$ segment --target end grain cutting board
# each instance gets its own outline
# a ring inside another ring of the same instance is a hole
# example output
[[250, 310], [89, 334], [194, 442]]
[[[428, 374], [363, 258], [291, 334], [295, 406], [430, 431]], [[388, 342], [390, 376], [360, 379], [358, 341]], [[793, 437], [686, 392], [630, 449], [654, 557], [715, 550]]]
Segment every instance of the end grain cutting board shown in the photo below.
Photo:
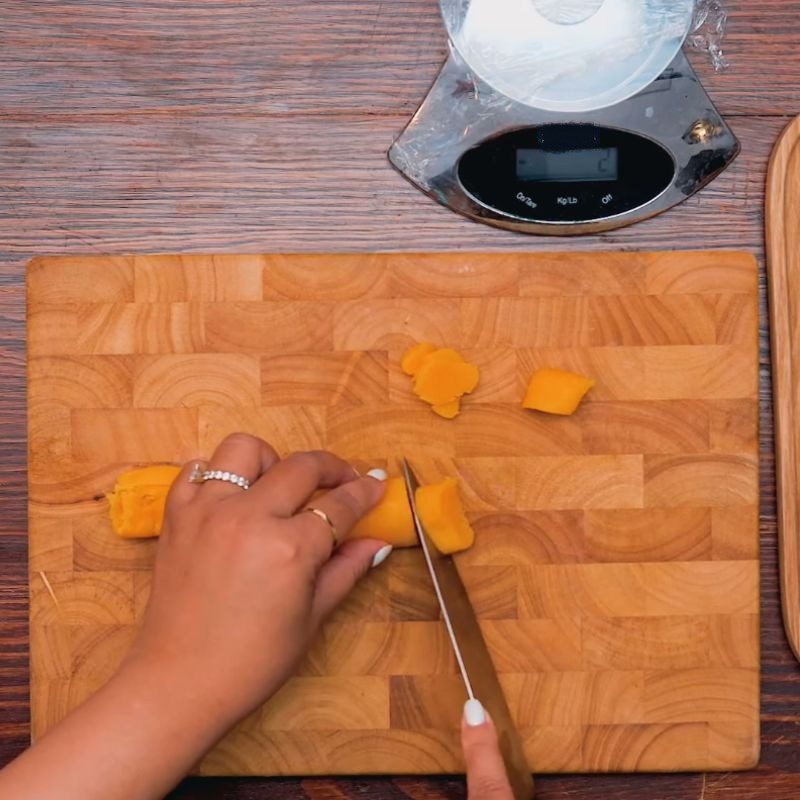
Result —
[[[147, 598], [156, 543], [120, 541], [110, 531], [104, 494], [120, 471], [140, 463], [183, 460], [211, 450], [225, 434], [242, 428], [269, 439], [279, 451], [327, 447], [365, 467], [385, 466], [404, 453], [424, 480], [457, 474], [478, 535], [476, 547], [458, 559], [535, 772], [729, 770], [752, 766], [759, 753], [759, 647], [756, 264], [744, 253], [603, 254], [422, 254], [120, 257], [35, 260], [28, 272], [31, 622], [33, 730], [37, 737], [106, 680], [129, 646]], [[457, 732], [463, 692], [419, 552], [405, 550], [370, 575], [324, 631], [285, 689], [226, 738], [199, 766], [202, 774], [448, 773], [463, 770]], [[422, 339], [459, 348], [482, 368], [482, 382], [456, 421], [446, 422], [415, 400], [397, 362], [405, 346]], [[524, 411], [518, 406], [531, 371], [542, 365], [572, 368], [597, 378], [597, 385], [575, 417], [559, 419]]]

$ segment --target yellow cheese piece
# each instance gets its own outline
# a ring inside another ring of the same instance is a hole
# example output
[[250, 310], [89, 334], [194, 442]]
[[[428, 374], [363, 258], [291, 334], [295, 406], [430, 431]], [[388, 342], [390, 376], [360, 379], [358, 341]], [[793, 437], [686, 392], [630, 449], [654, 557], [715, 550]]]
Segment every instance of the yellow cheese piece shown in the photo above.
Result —
[[417, 374], [414, 389], [415, 393], [423, 400], [435, 406], [448, 404], [475, 390], [479, 380], [479, 372], [477, 367], [462, 360], [460, 356], [458, 361], [445, 349], [429, 355], [422, 364]]
[[[474, 543], [474, 533], [464, 512], [459, 495], [457, 480], [447, 477], [442, 483], [418, 487], [416, 494], [417, 510], [422, 524], [436, 546], [443, 553], [454, 553], [468, 548]], [[397, 548], [412, 547], [419, 544], [414, 525], [404, 480], [400, 478], [388, 478], [385, 495], [379, 504], [358, 523], [348, 538], [372, 538], [387, 542]]]
[[460, 412], [460, 400], [462, 396], [475, 390], [480, 378], [480, 373], [476, 366], [465, 361], [461, 354], [452, 348], [437, 348], [432, 344], [425, 342], [414, 346], [405, 353], [401, 362], [402, 370], [414, 379], [414, 392], [421, 399], [431, 404], [433, 411], [440, 416], [447, 419], [454, 419]]
[[416, 546], [418, 542], [408, 498], [405, 482], [402, 478], [389, 478], [386, 482], [386, 490], [379, 504], [364, 516], [349, 534], [348, 538], [371, 538], [378, 539], [399, 548]]
[[447, 477], [442, 483], [418, 487], [415, 498], [418, 515], [426, 531], [440, 552], [450, 554], [467, 549], [473, 545], [475, 534], [465, 514], [459, 494], [457, 480]]
[[169, 490], [180, 471], [179, 467], [168, 465], [157, 465], [128, 471], [119, 476], [113, 491], [108, 494], [110, 516], [113, 529], [118, 536], [125, 538], [146, 538], [160, 535], [164, 514], [166, 500]]
[[522, 404], [524, 408], [559, 415], [569, 415], [573, 414], [586, 394], [595, 384], [594, 380], [576, 373], [554, 368], [544, 368], [536, 371], [531, 378], [525, 398]]
[[433, 405], [432, 410], [440, 416], [446, 419], [454, 419], [460, 412], [460, 397], [448, 403], [439, 405]]
[[411, 347], [404, 355], [401, 362], [401, 367], [404, 372], [411, 377], [415, 377], [425, 358], [437, 350], [436, 346], [430, 343], [424, 342]]

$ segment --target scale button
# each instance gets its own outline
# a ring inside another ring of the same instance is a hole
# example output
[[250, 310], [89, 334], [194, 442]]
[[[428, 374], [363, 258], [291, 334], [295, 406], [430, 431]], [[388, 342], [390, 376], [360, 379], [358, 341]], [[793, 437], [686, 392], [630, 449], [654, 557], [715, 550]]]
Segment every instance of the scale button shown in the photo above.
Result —
[[559, 206], [566, 207], [571, 206], [578, 205], [580, 201], [578, 197], [570, 195], [566, 195], [562, 196], [558, 196], [556, 201]]
[[601, 202], [603, 205], [607, 205], [611, 203], [614, 199], [614, 195], [610, 193], [608, 193], [601, 198]]
[[517, 200], [532, 209], [537, 209], [538, 205], [534, 199], [524, 193], [519, 191], [516, 196]]

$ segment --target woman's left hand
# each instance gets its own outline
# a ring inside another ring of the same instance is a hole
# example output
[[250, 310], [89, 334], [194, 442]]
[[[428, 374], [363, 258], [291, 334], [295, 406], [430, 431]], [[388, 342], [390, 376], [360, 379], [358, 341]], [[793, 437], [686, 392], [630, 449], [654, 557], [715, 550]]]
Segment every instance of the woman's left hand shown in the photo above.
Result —
[[[386, 546], [375, 540], [345, 541], [349, 531], [380, 499], [385, 488], [380, 480], [360, 477], [348, 463], [327, 452], [297, 453], [281, 461], [271, 445], [245, 433], [229, 436], [215, 452], [207, 468], [235, 473], [252, 481], [248, 491], [225, 481], [189, 482], [193, 464], [186, 465], [169, 494], [151, 594], [142, 629], [124, 669], [145, 668], [155, 674], [180, 675], [195, 694], [214, 698], [213, 716], [221, 726], [228, 727], [263, 702], [286, 680], [323, 620], [342, 601]], [[324, 514], [303, 513], [310, 503]], [[335, 538], [344, 542], [335, 550]]]
[[[297, 454], [281, 461], [273, 449], [260, 439], [239, 433], [224, 440], [208, 466], [246, 477], [252, 484], [248, 491], [227, 481], [190, 482], [193, 464], [186, 465], [169, 494], [149, 604], [140, 634], [118, 673], [101, 689], [0, 773], [0, 796], [24, 800], [154, 800], [163, 796], [229, 728], [271, 695], [289, 675], [324, 618], [338, 605], [372, 564], [389, 554], [386, 544], [372, 540], [346, 541], [335, 550], [334, 535], [345, 538], [352, 527], [382, 496], [384, 484], [371, 478], [360, 478], [345, 461], [323, 452]], [[310, 502], [321, 514], [302, 513]]]

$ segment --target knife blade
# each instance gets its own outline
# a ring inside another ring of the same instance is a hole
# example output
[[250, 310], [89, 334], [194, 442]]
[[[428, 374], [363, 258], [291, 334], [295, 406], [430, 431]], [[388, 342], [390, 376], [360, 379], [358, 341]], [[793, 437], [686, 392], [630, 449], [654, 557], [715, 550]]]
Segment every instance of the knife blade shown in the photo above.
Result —
[[407, 460], [402, 459], [403, 472], [414, 524], [450, 640], [469, 699], [478, 699], [487, 711], [497, 731], [501, 752], [515, 800], [530, 800], [534, 793], [533, 778], [525, 757], [521, 739], [515, 725], [473, 608], [452, 556], [441, 554], [429, 537], [417, 513], [416, 496], [419, 483]]

